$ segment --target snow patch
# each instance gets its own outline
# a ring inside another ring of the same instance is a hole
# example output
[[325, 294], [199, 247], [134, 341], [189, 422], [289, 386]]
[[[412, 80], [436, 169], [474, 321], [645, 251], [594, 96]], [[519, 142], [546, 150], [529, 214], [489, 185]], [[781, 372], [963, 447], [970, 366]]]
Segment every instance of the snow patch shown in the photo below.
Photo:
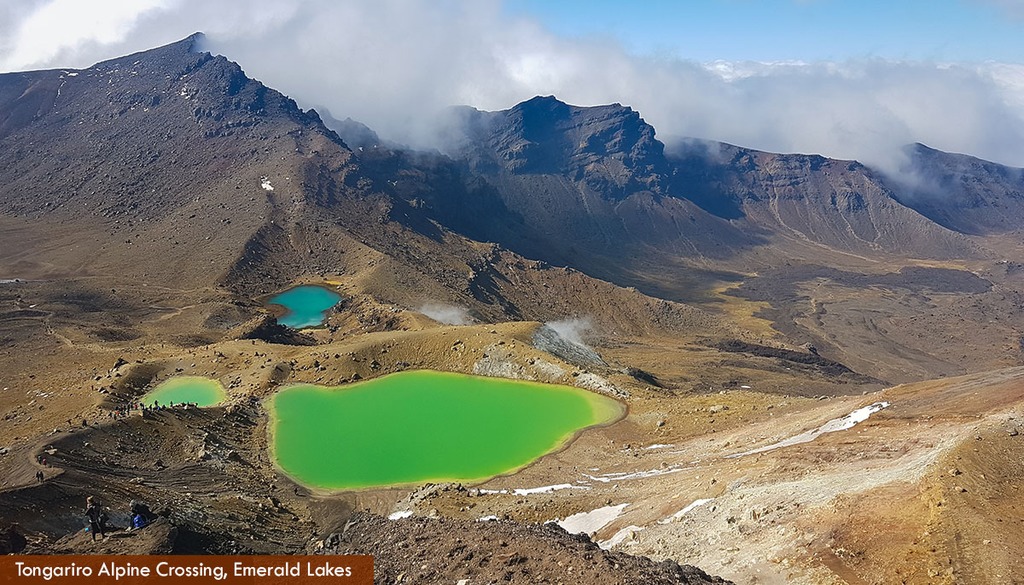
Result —
[[414, 514], [411, 510], [405, 510], [403, 511], [399, 511], [391, 513], [388, 517], [388, 519], [394, 521], [410, 517]]
[[651, 450], [674, 447], [674, 445], [672, 444], [653, 444], [642, 448], [645, 450]]
[[736, 458], [769, 451], [798, 444], [810, 442], [822, 434], [835, 432], [849, 429], [866, 420], [874, 413], [890, 406], [889, 402], [881, 401], [856, 410], [849, 414], [842, 417], [830, 420], [817, 428], [770, 445], [747, 451], [726, 456], [726, 458]]
[[525, 495], [543, 494], [568, 489], [576, 489], [589, 490], [590, 486], [581, 486], [570, 484], [558, 484], [556, 485], [544, 486], [533, 488], [528, 488], [493, 490], [481, 489], [479, 493], [490, 494], [502, 494]]
[[498, 521], [498, 517], [495, 515], [488, 515], [479, 518], [478, 517], [476, 521], [481, 522]]
[[598, 544], [601, 549], [608, 550], [620, 544], [637, 533], [644, 530], [646, 528], [634, 525], [630, 525], [618, 531], [609, 540], [601, 541]]
[[592, 534], [609, 524], [621, 515], [623, 511], [629, 504], [625, 503], [619, 505], [602, 507], [588, 512], [582, 512], [571, 515], [563, 519], [554, 521], [560, 526], [568, 532], [572, 534]]
[[261, 186], [264, 190], [269, 191], [274, 191], [274, 187], [272, 185], [270, 181], [267, 177], [261, 177]]
[[535, 488], [515, 489], [511, 491], [515, 495], [527, 495], [549, 493], [556, 491], [567, 489], [590, 489], [589, 487], [572, 485], [573, 484], [556, 484], [558, 485], [544, 486]]
[[672, 515], [664, 519], [658, 521], [658, 524], [667, 524], [678, 520], [691, 511], [714, 500], [710, 498], [708, 499], [699, 499], [692, 502]]
[[593, 481], [604, 483], [627, 480], [640, 479], [670, 474], [683, 470], [685, 467], [677, 466], [672, 466], [665, 468], [628, 473], [612, 473], [596, 476], [585, 474], [583, 475]]

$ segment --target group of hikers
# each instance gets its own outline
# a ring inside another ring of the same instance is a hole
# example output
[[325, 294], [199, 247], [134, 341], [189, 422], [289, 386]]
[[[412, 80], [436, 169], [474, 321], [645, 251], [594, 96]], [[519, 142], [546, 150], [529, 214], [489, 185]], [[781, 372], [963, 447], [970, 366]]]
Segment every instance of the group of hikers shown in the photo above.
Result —
[[[176, 403], [172, 401], [165, 406], [160, 404], [158, 401], [154, 401], [152, 405], [147, 410], [163, 410], [166, 408], [182, 408], [186, 409], [193, 408], [198, 408], [198, 403], [192, 402], [178, 402]], [[145, 412], [148, 408], [144, 405], [141, 405], [141, 409]]]
[[[139, 411], [144, 417], [151, 412], [180, 408], [184, 409], [195, 408], [199, 408], [198, 402], [170, 402], [165, 405], [158, 401], [154, 401], [148, 405], [140, 401], [134, 401], [129, 403], [116, 406], [107, 413], [108, 419], [117, 420], [129, 417], [133, 411]], [[83, 416], [81, 420], [81, 427], [89, 427], [89, 421]], [[74, 429], [74, 425], [71, 419], [67, 419], [68, 428]]]
[[[49, 467], [48, 461], [44, 454], [36, 454], [36, 463], [44, 467]], [[35, 472], [35, 478], [37, 483], [41, 483], [45, 480], [45, 476], [44, 472], [40, 469]]]
[[[107, 524], [110, 519], [108, 510], [99, 503], [94, 496], [88, 496], [86, 502], [87, 506], [85, 512], [88, 525], [87, 529], [90, 533], [93, 541], [95, 541], [97, 534], [105, 540], [109, 528]], [[149, 524], [153, 515], [146, 504], [132, 499], [130, 504], [128, 525], [127, 530], [129, 531], [142, 528]]]
[[170, 402], [164, 406], [158, 401], [154, 401], [150, 404], [146, 404], [141, 402], [132, 402], [124, 405], [120, 405], [108, 412], [108, 418], [116, 420], [129, 417], [133, 411], [141, 412], [143, 416], [150, 412], [161, 411], [168, 409], [181, 408], [185, 409], [194, 408], [198, 408], [198, 403], [192, 402]]
[[112, 412], [121, 412], [123, 416], [127, 416], [131, 411], [138, 410], [144, 413], [154, 411], [161, 411], [166, 409], [181, 408], [185, 409], [194, 408], [198, 408], [198, 403], [194, 402], [170, 402], [163, 406], [159, 401], [154, 401], [149, 405], [139, 402], [134, 402]]
[[129, 416], [131, 411], [136, 409], [134, 402], [133, 404], [119, 406], [116, 408], [108, 412], [108, 418], [116, 419], [125, 418]]

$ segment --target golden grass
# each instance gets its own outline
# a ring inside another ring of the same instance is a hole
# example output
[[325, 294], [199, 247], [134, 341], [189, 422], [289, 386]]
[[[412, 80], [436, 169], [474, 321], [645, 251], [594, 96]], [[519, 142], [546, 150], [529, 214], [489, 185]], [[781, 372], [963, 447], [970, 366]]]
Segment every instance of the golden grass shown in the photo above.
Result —
[[771, 307], [770, 303], [763, 301], [754, 301], [735, 296], [729, 295], [728, 291], [736, 288], [734, 284], [729, 283], [718, 286], [711, 289], [713, 303], [701, 304], [701, 308], [727, 316], [730, 322], [755, 334], [766, 337], [774, 337], [778, 332], [773, 328], [770, 320], [755, 316], [757, 312]]

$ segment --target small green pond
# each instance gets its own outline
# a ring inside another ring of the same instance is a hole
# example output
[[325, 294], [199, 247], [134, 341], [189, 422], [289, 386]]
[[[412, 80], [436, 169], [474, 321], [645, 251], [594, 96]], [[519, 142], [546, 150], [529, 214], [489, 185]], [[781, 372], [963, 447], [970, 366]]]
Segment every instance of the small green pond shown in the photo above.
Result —
[[408, 371], [342, 387], [294, 385], [277, 392], [269, 401], [271, 416], [271, 446], [275, 461], [285, 473], [306, 486], [328, 489], [353, 489], [434, 481], [476, 481], [513, 471], [566, 444], [581, 428], [613, 421], [623, 413], [623, 405], [612, 399], [571, 387], [430, 371]]
[[186, 402], [195, 403], [199, 406], [214, 406], [225, 400], [228, 396], [221, 384], [215, 380], [198, 376], [177, 376], [167, 380], [145, 395], [141, 400], [144, 405], [151, 406], [155, 401], [163, 405]]
[[271, 298], [268, 303], [283, 306], [288, 312], [277, 320], [279, 324], [296, 329], [318, 326], [324, 322], [326, 311], [333, 307], [341, 300], [341, 296], [332, 291], [320, 286], [305, 285], [290, 289]]

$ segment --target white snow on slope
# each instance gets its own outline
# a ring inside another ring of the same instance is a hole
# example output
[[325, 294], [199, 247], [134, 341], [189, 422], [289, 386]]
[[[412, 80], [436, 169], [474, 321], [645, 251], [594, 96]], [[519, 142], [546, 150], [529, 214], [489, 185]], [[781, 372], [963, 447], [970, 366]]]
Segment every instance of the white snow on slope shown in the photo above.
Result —
[[567, 489], [577, 489], [590, 490], [589, 486], [581, 486], [569, 484], [557, 484], [555, 485], [545, 486], [533, 488], [525, 488], [493, 490], [481, 489], [479, 493], [488, 494], [502, 494], [525, 495], [542, 494]]
[[704, 505], [714, 500], [709, 498], [710, 499], [699, 499], [694, 501], [672, 515], [664, 519], [658, 521], [658, 524], [668, 524], [674, 521], [678, 520], [691, 511], [696, 508]]
[[683, 470], [685, 468], [678, 466], [670, 466], [670, 467], [630, 473], [611, 473], [595, 476], [587, 474], [582, 474], [593, 481], [604, 483], [646, 478], [670, 474]]
[[747, 451], [726, 456], [726, 458], [736, 458], [769, 451], [776, 449], [813, 441], [820, 435], [849, 429], [866, 420], [874, 413], [888, 407], [890, 403], [882, 401], [874, 403], [868, 406], [858, 409], [847, 415], [829, 421], [817, 428], [770, 445]]
[[568, 532], [572, 534], [593, 534], [619, 517], [623, 511], [629, 504], [625, 503], [613, 506], [606, 506], [587, 512], [581, 512], [556, 521], [556, 523]]
[[632, 536], [646, 528], [634, 525], [630, 525], [620, 530], [609, 539], [598, 543], [599, 547], [605, 550], [608, 550], [616, 546]]

